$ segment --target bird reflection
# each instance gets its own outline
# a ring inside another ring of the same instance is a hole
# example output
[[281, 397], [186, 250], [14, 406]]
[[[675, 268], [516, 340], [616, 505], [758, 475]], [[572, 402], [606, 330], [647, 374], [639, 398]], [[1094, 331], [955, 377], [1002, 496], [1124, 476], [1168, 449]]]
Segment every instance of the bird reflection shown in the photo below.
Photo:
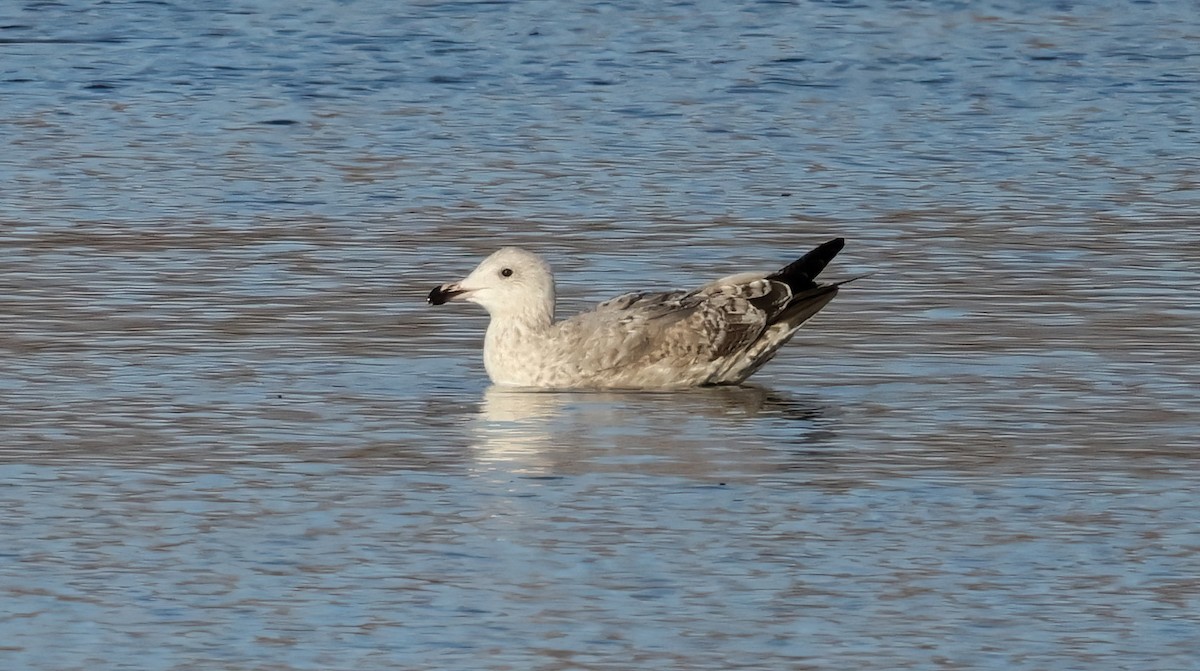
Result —
[[661, 409], [684, 410], [714, 417], [736, 415], [751, 417], [759, 415], [774, 415], [796, 420], [811, 420], [821, 416], [823, 408], [816, 400], [789, 396], [760, 386], [745, 385], [710, 387], [682, 391], [660, 392], [599, 392], [569, 391], [561, 392], [515, 389], [510, 387], [492, 386], [485, 390], [481, 412], [482, 418], [491, 421], [519, 421], [554, 415], [571, 404], [604, 405], [636, 405], [638, 410]]
[[479, 414], [473, 424], [476, 457], [479, 462], [502, 464], [526, 475], [622, 468], [644, 471], [696, 475], [726, 473], [732, 465], [744, 465], [749, 452], [760, 450], [779, 456], [779, 446], [810, 436], [828, 435], [821, 426], [825, 408], [814, 399], [792, 396], [757, 386], [718, 387], [667, 393], [639, 392], [578, 392], [525, 391], [493, 386], [485, 391]]

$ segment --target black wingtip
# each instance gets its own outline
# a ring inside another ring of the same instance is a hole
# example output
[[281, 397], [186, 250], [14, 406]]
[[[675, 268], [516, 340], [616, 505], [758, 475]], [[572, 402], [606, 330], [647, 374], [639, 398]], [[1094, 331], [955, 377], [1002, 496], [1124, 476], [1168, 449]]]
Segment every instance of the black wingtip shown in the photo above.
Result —
[[814, 280], [825, 268], [828, 264], [843, 248], [845, 243], [844, 238], [838, 237], [820, 245], [769, 277], [782, 281], [792, 287], [794, 291], [811, 287], [815, 284]]

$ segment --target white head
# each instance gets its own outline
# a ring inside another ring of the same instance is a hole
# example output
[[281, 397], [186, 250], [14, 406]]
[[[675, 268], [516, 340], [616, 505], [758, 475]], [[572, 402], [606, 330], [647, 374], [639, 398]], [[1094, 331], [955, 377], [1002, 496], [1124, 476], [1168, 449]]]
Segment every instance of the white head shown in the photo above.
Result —
[[480, 304], [494, 317], [511, 317], [552, 322], [554, 317], [555, 291], [552, 273], [548, 264], [535, 254], [516, 247], [504, 247], [494, 253], [478, 265], [465, 279], [434, 288], [429, 295], [428, 302], [433, 305], [440, 305], [449, 301], [464, 300]]

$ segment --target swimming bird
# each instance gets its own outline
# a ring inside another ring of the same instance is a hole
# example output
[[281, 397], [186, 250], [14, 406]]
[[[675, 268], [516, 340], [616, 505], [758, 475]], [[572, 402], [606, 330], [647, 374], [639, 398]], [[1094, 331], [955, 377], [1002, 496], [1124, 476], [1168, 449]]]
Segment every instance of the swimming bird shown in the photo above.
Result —
[[628, 389], [661, 390], [700, 386], [740, 384], [770, 360], [801, 326], [833, 299], [842, 283], [819, 284], [814, 279], [845, 245], [842, 237], [820, 245], [778, 271], [767, 273], [746, 272], [724, 277], [692, 290], [631, 292], [601, 303], [592, 310], [561, 321], [555, 321], [555, 284], [550, 266], [534, 253], [515, 247], [502, 247], [479, 264], [465, 279], [435, 287], [428, 296], [429, 305], [441, 305], [453, 300], [479, 303], [491, 315], [484, 342], [484, 366], [496, 385], [550, 389]]

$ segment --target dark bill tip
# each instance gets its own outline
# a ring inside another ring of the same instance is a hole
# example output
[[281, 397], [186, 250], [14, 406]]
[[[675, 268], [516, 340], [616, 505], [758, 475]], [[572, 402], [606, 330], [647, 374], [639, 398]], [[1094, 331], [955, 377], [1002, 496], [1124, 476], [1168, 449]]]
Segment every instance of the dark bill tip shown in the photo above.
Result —
[[456, 289], [447, 290], [446, 287], [450, 285], [443, 285], [434, 288], [430, 293], [427, 300], [430, 305], [442, 305], [457, 295], [464, 293], [462, 290]]

